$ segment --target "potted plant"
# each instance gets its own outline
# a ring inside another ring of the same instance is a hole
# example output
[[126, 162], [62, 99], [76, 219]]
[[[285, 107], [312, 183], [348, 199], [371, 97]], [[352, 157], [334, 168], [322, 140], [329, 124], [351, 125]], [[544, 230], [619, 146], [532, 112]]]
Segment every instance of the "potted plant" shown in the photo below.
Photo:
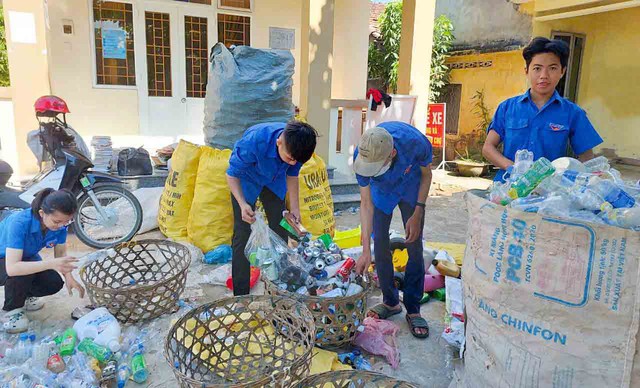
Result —
[[456, 161], [458, 172], [461, 176], [470, 177], [479, 177], [485, 175], [489, 172], [491, 165], [482, 154], [482, 148], [486, 139], [487, 129], [491, 122], [489, 111], [484, 102], [484, 91], [477, 91], [472, 98], [474, 102], [474, 107], [473, 112], [479, 120], [475, 129], [469, 133], [460, 136], [459, 144], [465, 145], [461, 151], [456, 151], [457, 157]]

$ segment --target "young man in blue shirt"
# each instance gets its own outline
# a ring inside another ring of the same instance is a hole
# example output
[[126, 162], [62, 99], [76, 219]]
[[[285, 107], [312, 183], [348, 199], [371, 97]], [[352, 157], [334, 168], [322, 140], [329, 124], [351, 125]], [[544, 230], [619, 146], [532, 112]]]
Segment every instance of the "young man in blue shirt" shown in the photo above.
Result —
[[[487, 137], [483, 149], [483, 155], [492, 163], [501, 169], [494, 180], [502, 181], [506, 170], [513, 165], [516, 152], [522, 148], [533, 152], [535, 160], [544, 157], [552, 161], [558, 158], [566, 156], [569, 144], [580, 161], [587, 161], [594, 157], [593, 148], [604, 142], [587, 118], [585, 111], [570, 101], [560, 96], [555, 88], [566, 72], [569, 55], [569, 47], [563, 41], [537, 37], [522, 51], [526, 64], [525, 72], [531, 87], [525, 94], [508, 99], [500, 104], [488, 129]], [[502, 143], [504, 148], [502, 153], [497, 147]]]
[[394, 271], [390, 249], [389, 229], [394, 209], [399, 206], [405, 228], [407, 248], [409, 257], [405, 273], [403, 302], [407, 311], [406, 319], [414, 336], [420, 338], [426, 338], [429, 333], [427, 321], [420, 316], [420, 302], [424, 292], [425, 263], [423, 257], [423, 233], [425, 205], [432, 179], [431, 165], [432, 159], [432, 146], [426, 137], [411, 125], [400, 122], [386, 122], [368, 130], [364, 133], [354, 154], [354, 169], [361, 191], [361, 216], [363, 253], [358, 260], [356, 267], [359, 273], [367, 271], [371, 262], [370, 238], [373, 232], [376, 269], [383, 298], [383, 303], [373, 307], [367, 315], [379, 319], [385, 319], [402, 312], [398, 292], [394, 284]]
[[300, 221], [298, 176], [301, 166], [311, 158], [315, 150], [317, 134], [316, 130], [308, 124], [297, 121], [286, 123], [269, 123], [259, 124], [249, 128], [235, 146], [229, 162], [227, 173], [227, 179], [232, 195], [232, 202], [234, 214], [234, 231], [232, 241], [233, 256], [232, 263], [233, 295], [245, 295], [250, 293], [250, 265], [244, 251], [251, 232], [250, 224], [255, 223], [255, 207], [257, 199], [261, 200], [271, 229], [287, 242], [287, 232], [279, 225], [285, 208], [285, 194], [289, 192], [290, 211], [296, 219]]

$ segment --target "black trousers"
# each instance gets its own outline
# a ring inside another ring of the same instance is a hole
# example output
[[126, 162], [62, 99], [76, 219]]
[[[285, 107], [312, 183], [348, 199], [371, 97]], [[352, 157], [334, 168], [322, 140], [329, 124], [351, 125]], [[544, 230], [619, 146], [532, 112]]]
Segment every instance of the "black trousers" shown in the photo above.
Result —
[[[235, 296], [250, 294], [250, 263], [244, 252], [251, 232], [251, 225], [242, 220], [242, 215], [240, 207], [234, 196], [232, 195], [232, 203], [234, 215], [234, 231], [232, 241], [233, 256], [232, 257], [232, 268], [233, 292]], [[282, 218], [282, 214], [285, 209], [285, 201], [281, 199], [269, 189], [265, 187], [262, 191], [259, 196], [264, 208], [270, 228], [285, 241], [289, 238], [286, 230], [279, 225]], [[251, 205], [253, 210], [255, 210], [255, 203]]]
[[8, 276], [6, 272], [6, 263], [5, 259], [0, 259], [0, 285], [3, 285], [5, 289], [5, 300], [3, 310], [8, 311], [24, 307], [25, 301], [28, 297], [41, 297], [55, 294], [62, 289], [64, 282], [61, 276], [55, 270], [48, 270], [33, 274], [22, 276]]

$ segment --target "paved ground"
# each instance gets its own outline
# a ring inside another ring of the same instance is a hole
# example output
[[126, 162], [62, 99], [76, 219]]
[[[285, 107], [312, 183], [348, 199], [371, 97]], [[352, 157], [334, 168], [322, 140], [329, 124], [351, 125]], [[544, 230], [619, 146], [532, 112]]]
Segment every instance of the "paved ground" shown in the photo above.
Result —
[[[431, 332], [430, 338], [423, 340], [413, 339], [404, 320], [404, 315], [395, 316], [393, 320], [400, 326], [399, 342], [402, 360], [398, 370], [394, 370], [381, 359], [374, 360], [374, 368], [387, 374], [411, 381], [422, 387], [447, 387], [451, 381], [453, 366], [458, 354], [439, 337], [443, 330], [444, 302], [432, 301], [423, 306], [422, 313], [429, 320]], [[450, 183], [451, 178], [438, 175], [434, 185], [439, 189], [434, 192], [440, 195], [429, 199], [426, 215], [425, 238], [430, 241], [464, 243], [467, 226], [467, 214], [465, 209], [463, 193], [450, 194], [464, 189], [483, 188], [489, 184], [486, 180], [461, 180], [454, 178], [456, 185]], [[182, 315], [185, 309], [175, 314], [157, 319], [150, 324], [153, 335], [150, 339], [147, 360], [151, 373], [147, 387], [175, 387], [176, 383], [173, 374], [163, 356], [163, 344], [172, 320]], [[89, 299], [81, 300], [76, 296], [69, 297], [65, 290], [49, 298], [44, 309], [30, 315], [38, 324], [37, 329], [48, 332], [55, 330], [61, 331], [73, 324], [70, 314], [74, 307], [89, 304]], [[210, 276], [215, 267], [202, 264], [199, 260], [194, 260], [188, 276], [187, 289], [182, 297], [193, 300], [193, 304], [200, 304], [229, 294], [225, 287], [206, 284], [206, 277]], [[351, 214], [346, 212], [336, 218], [337, 228], [346, 229], [356, 227], [359, 223], [359, 213]], [[79, 257], [92, 251], [73, 237], [69, 238], [69, 253]], [[402, 233], [401, 217], [396, 213], [391, 228]], [[163, 238], [157, 230], [138, 237], [140, 238]], [[374, 294], [368, 304], [372, 305], [380, 301], [380, 295]], [[259, 293], [260, 289], [254, 291]]]

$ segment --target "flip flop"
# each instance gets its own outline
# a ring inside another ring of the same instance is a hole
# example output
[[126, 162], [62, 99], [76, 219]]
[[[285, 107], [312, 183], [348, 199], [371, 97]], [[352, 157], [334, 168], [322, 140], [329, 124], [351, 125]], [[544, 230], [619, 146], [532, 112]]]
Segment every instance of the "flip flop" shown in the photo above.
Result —
[[[429, 337], [429, 327], [427, 322], [424, 318], [420, 317], [412, 317], [406, 314], [406, 319], [409, 325], [412, 335], [417, 338], [423, 339]], [[426, 333], [420, 333], [416, 332], [416, 329], [426, 329]]]
[[397, 310], [391, 309], [386, 306], [387, 305], [381, 304], [379, 304], [368, 310], [368, 314], [370, 312], [375, 313], [378, 317], [378, 319], [382, 319], [385, 320], [393, 316], [401, 313], [402, 312], [402, 308], [401, 307]]

